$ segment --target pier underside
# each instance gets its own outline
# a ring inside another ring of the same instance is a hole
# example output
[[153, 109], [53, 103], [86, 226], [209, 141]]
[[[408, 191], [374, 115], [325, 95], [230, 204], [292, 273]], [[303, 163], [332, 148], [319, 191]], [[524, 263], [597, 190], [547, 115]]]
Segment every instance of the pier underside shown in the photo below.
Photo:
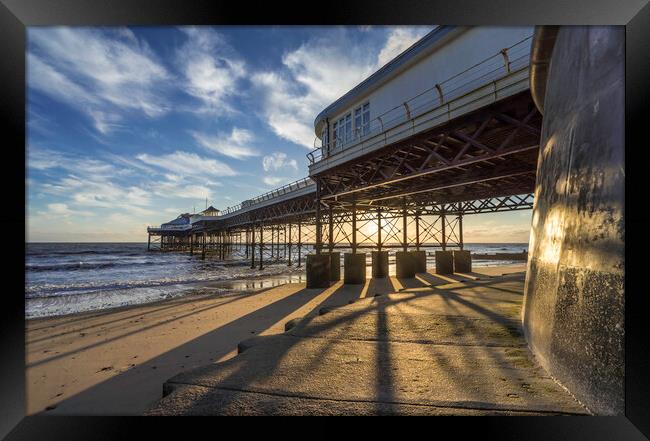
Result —
[[413, 136], [339, 166], [328, 169], [312, 177], [319, 184], [320, 198], [327, 205], [366, 204], [384, 206], [400, 206], [406, 201], [412, 204], [448, 203], [506, 196], [534, 192], [534, 186], [542, 118], [532, 100], [528, 90], [502, 101]]
[[492, 277], [477, 273], [447, 276], [426, 273], [397, 293], [375, 297], [383, 289], [372, 282], [352, 293], [353, 303], [317, 310], [305, 317], [288, 321], [285, 334], [255, 337], [240, 343], [238, 356], [224, 362], [212, 364], [179, 374], [166, 382], [163, 389], [166, 396], [147, 412], [151, 415], [226, 415], [273, 414], [278, 415], [378, 414], [435, 415], [513, 415], [586, 414], [585, 410], [538, 365], [528, 350], [522, 335], [519, 318], [523, 291], [523, 273]]

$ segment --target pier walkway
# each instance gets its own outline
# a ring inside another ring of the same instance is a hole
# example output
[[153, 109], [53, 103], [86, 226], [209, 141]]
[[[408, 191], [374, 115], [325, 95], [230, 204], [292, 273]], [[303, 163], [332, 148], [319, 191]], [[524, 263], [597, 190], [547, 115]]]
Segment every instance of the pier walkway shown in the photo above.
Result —
[[321, 307], [306, 316], [287, 321], [284, 334], [253, 337], [239, 344], [239, 355], [224, 362], [206, 365], [172, 377], [163, 386], [164, 398], [147, 411], [149, 415], [333, 414], [505, 415], [588, 414], [586, 410], [539, 366], [527, 348], [521, 329], [520, 319], [525, 273], [495, 274], [486, 268], [470, 274], [437, 275], [431, 272], [419, 274], [415, 279], [372, 279], [364, 285], [346, 287], [354, 300], [336, 307]]

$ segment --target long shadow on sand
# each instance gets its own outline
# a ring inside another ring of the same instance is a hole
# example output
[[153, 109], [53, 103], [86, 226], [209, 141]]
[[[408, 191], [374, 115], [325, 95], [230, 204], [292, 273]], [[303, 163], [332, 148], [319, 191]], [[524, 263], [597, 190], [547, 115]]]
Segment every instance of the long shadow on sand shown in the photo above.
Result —
[[[317, 305], [309, 310], [306, 315], [313, 314], [326, 304], [333, 305], [346, 304], [350, 301], [358, 298], [367, 285], [345, 286], [340, 282], [327, 289], [300, 289], [296, 292], [236, 319], [216, 329], [96, 385], [58, 403], [55, 409], [46, 414], [68, 414], [73, 415], [96, 414], [140, 414], [151, 404], [161, 398], [163, 382], [182, 371], [218, 360], [235, 350], [239, 342], [254, 335], [251, 330], [258, 333], [272, 326], [323, 294], [327, 295]], [[106, 344], [161, 324], [176, 321], [193, 314], [220, 307], [223, 303], [198, 309], [154, 325], [120, 335], [97, 344]], [[87, 345], [74, 351], [65, 352], [30, 365], [42, 364], [54, 359], [69, 356], [97, 345]], [[184, 365], [178, 366], [177, 361], [192, 353], [204, 353], [206, 358], [188, 359]], [[147, 385], [142, 380], [146, 375]]]

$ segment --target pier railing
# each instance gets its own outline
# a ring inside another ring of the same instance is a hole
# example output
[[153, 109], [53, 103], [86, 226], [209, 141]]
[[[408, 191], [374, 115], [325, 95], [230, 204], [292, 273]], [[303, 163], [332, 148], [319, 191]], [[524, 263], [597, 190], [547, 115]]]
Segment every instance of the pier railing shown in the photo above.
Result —
[[307, 154], [310, 165], [330, 156], [381, 134], [402, 124], [410, 122], [426, 113], [435, 111], [449, 105], [450, 101], [455, 100], [475, 90], [491, 83], [495, 84], [495, 94], [497, 81], [501, 79], [528, 67], [530, 60], [530, 48], [532, 35], [489, 57], [435, 85], [376, 117], [363, 127], [356, 128], [351, 139], [344, 140], [340, 139], [332, 140], [320, 147], [316, 147], [317, 142], [321, 140], [317, 136], [314, 141], [314, 150]]
[[265, 193], [261, 195], [243, 202], [234, 206], [228, 207], [220, 212], [220, 216], [231, 214], [238, 211], [252, 207], [262, 202], [273, 199], [278, 197], [310, 186], [315, 184], [311, 178], [308, 177], [295, 181]]

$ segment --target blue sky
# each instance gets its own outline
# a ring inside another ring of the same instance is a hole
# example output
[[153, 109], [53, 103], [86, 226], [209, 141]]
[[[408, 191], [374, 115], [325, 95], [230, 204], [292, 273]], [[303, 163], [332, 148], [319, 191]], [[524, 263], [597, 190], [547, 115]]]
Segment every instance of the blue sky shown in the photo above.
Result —
[[[226, 27], [154, 27], [98, 28], [43, 27], [28, 29], [27, 77], [27, 233], [29, 241], [146, 241], [146, 225], [159, 225], [183, 212], [204, 209], [206, 201], [220, 209], [308, 175], [306, 154], [314, 147], [313, 121], [316, 114], [433, 28], [429, 27]], [[530, 211], [467, 219], [466, 241], [527, 241]], [[498, 229], [497, 240], [482, 240], [482, 230], [493, 238]]]

